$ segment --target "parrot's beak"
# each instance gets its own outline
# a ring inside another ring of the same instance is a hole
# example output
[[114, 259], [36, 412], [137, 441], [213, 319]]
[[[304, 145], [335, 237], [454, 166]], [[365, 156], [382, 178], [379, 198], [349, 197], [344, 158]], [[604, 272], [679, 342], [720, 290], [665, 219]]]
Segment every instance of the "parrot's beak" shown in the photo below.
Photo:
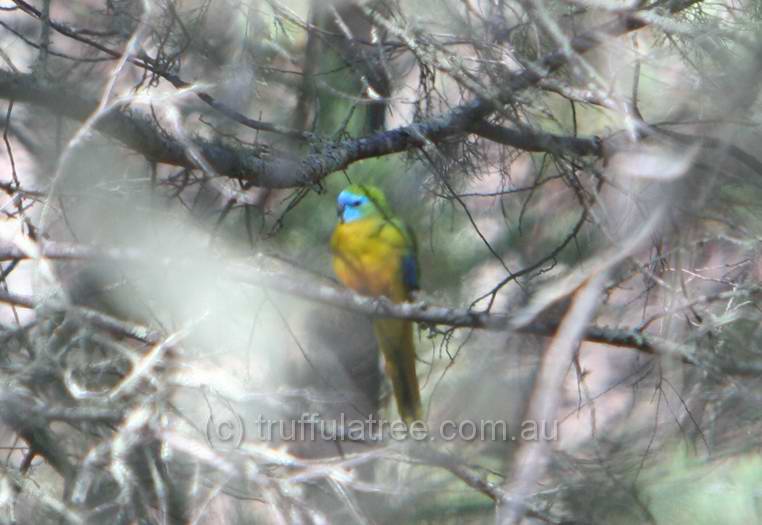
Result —
[[345, 207], [346, 206], [342, 204], [338, 204], [337, 207], [337, 215], [338, 217], [340, 222], [343, 223], [343, 214]]

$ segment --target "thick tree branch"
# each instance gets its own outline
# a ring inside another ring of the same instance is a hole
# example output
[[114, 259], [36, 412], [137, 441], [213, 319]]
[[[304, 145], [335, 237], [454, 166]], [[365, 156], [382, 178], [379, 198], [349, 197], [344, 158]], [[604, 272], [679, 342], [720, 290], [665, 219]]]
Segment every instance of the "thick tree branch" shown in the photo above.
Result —
[[[646, 18], [637, 12], [617, 15], [612, 21], [571, 39], [569, 46], [550, 53], [536, 64], [520, 73], [511, 75], [505, 84], [488, 96], [477, 98], [439, 116], [417, 123], [359, 138], [313, 145], [313, 152], [297, 160], [285, 157], [268, 157], [262, 150], [195, 139], [195, 145], [206, 161], [221, 175], [247, 180], [258, 187], [287, 188], [317, 184], [327, 175], [346, 168], [357, 161], [401, 152], [461, 136], [511, 100], [519, 92], [532, 86], [567, 63], [571, 52], [582, 54], [611, 39], [646, 26]], [[147, 113], [123, 105], [110, 111], [97, 122], [96, 128], [142, 154], [151, 161], [195, 168], [196, 164], [189, 157], [179, 138], [168, 136]], [[57, 114], [77, 120], [86, 120], [97, 107], [96, 101], [83, 98], [75, 88], [62, 85], [42, 85], [31, 75], [0, 71], [0, 98], [35, 104]], [[698, 0], [685, 0], [672, 3], [670, 10], [676, 12], [693, 5]], [[546, 141], [531, 140], [532, 148], [541, 148], [543, 144], [554, 149], [558, 147], [558, 139]], [[487, 133], [492, 129], [487, 125], [481, 130]]]
[[[147, 112], [123, 104], [111, 109], [97, 120], [96, 129], [144, 155], [148, 160], [191, 168], [195, 168], [180, 140], [167, 134]], [[87, 120], [98, 107], [97, 100], [80, 95], [81, 90], [71, 86], [43, 83], [31, 74], [18, 74], [0, 69], [0, 97], [18, 102], [29, 103], [48, 110], [52, 113], [81, 121]], [[268, 162], [262, 159], [260, 150], [220, 144], [198, 139], [194, 142], [207, 161], [221, 173], [248, 179], [255, 173], [268, 173], [276, 169], [286, 170], [295, 166], [285, 161], [270, 168]]]
[[601, 139], [597, 136], [587, 137], [577, 137], [538, 132], [527, 128], [518, 129], [505, 127], [482, 121], [469, 126], [469, 131], [489, 140], [523, 150], [533, 152], [547, 152], [571, 154], [581, 156], [592, 156], [601, 157], [603, 151]]

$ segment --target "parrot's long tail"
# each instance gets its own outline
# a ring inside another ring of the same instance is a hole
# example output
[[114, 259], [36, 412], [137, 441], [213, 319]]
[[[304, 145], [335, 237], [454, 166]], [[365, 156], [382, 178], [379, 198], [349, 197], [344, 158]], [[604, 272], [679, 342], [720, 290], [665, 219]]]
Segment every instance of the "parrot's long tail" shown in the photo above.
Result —
[[408, 424], [421, 419], [422, 415], [419, 387], [416, 372], [415, 348], [413, 340], [413, 327], [411, 322], [393, 319], [382, 319], [374, 321], [374, 329], [379, 346], [384, 358], [386, 372], [392, 384], [399, 413], [403, 421]]

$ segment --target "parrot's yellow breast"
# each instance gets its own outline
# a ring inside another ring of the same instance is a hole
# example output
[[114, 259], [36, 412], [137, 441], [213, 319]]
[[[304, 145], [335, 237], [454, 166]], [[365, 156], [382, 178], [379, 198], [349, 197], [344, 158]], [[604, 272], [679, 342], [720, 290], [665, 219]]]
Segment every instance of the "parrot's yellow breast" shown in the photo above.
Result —
[[402, 260], [405, 252], [407, 240], [395, 225], [380, 217], [371, 217], [346, 223], [339, 223], [334, 230], [331, 240], [334, 270], [339, 279], [347, 286], [362, 294], [376, 296], [385, 296], [396, 302], [402, 302], [408, 299], [408, 293], [402, 279]]

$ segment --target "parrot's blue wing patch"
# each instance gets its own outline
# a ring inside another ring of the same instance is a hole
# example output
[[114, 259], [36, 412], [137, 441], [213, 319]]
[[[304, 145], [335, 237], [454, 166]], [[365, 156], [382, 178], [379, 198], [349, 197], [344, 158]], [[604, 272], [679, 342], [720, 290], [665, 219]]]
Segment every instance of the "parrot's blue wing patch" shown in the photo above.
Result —
[[402, 276], [405, 287], [410, 291], [419, 289], [418, 275], [418, 264], [415, 255], [411, 254], [403, 256], [402, 267]]

